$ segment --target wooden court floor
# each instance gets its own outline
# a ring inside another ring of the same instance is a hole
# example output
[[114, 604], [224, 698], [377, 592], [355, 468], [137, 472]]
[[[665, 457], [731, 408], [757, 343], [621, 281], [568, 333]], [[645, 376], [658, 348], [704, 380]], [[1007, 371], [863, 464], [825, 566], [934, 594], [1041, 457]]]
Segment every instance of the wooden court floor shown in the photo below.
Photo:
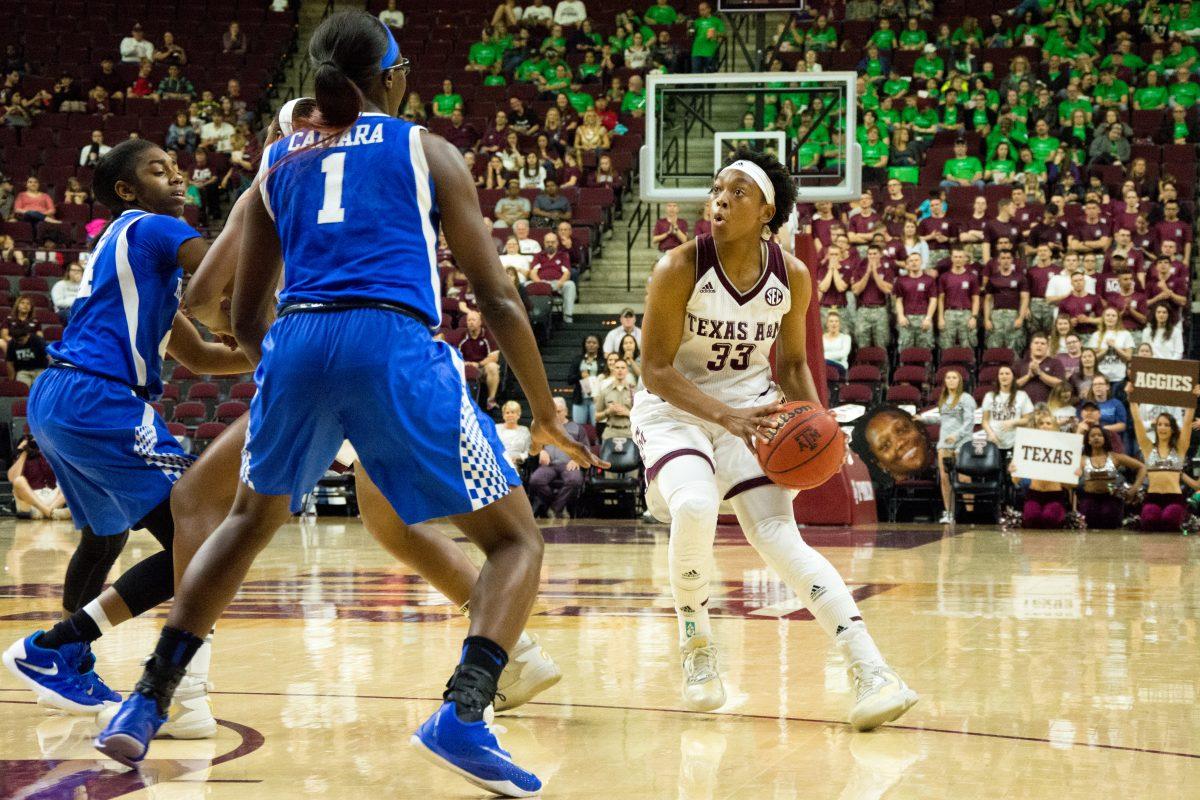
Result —
[[[850, 693], [841, 660], [820, 630], [733, 529], [722, 529], [718, 545], [719, 589], [712, 603], [730, 702], [717, 714], [688, 713], [680, 707], [674, 621], [666, 585], [666, 528], [628, 523], [576, 522], [550, 524], [540, 602], [529, 625], [566, 673], [560, 685], [501, 720], [504, 744], [546, 781], [545, 797], [792, 800], [904, 798], [1200, 798], [1200, 567], [1200, 540], [1193, 537], [1098, 533], [1004, 533], [993, 529], [892, 527], [804, 532], [844, 574], [885, 654], [923, 699], [900, 723], [869, 734], [854, 734], [844, 722]], [[120, 770], [91, 750], [92, 720], [43, 714], [6, 671], [0, 673], [0, 796], [7, 798], [353, 798], [476, 798], [482, 794], [410, 753], [408, 735], [436, 706], [466, 627], [453, 608], [374, 546], [359, 524], [323, 521], [281, 530], [218, 630], [212, 675], [220, 734], [212, 742], [156, 742], [141, 774]], [[73, 544], [69, 524], [4, 521], [0, 530], [0, 641], [4, 644], [55, 619], [61, 578]], [[122, 692], [132, 685], [160, 623], [156, 618], [134, 621], [97, 644], [102, 674]], [[152, 539], [135, 534], [121, 565], [152, 553]]]

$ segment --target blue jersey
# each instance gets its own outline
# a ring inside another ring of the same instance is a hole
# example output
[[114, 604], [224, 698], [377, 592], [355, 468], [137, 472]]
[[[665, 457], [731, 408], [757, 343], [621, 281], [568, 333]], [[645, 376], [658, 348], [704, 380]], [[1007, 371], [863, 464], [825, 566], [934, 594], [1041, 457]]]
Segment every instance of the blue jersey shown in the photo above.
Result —
[[268, 213], [273, 217], [282, 246], [284, 278], [279, 302], [336, 302], [356, 299], [401, 304], [418, 313], [431, 328], [440, 325], [439, 279], [436, 256], [439, 215], [434, 188], [422, 146], [420, 126], [378, 113], [365, 113], [334, 144], [296, 152], [318, 138], [314, 131], [300, 131], [273, 144], [263, 156], [260, 186]]
[[48, 347], [51, 357], [145, 390], [152, 398], [162, 394], [161, 362], [181, 295], [183, 274], [178, 262], [178, 250], [184, 242], [201, 234], [177, 218], [130, 209], [112, 222], [94, 248], [62, 339]]

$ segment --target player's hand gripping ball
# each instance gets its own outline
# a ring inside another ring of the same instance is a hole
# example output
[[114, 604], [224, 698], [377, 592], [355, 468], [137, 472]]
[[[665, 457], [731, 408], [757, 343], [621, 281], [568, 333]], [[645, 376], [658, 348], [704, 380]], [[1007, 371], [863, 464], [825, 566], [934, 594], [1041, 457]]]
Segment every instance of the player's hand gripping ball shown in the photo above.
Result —
[[786, 404], [775, 419], [780, 425], [764, 438], [759, 438], [756, 443], [757, 458], [765, 474], [776, 484], [793, 489], [811, 489], [822, 485], [841, 470], [846, 454], [846, 439], [832, 413], [818, 404], [807, 402], [794, 402]]

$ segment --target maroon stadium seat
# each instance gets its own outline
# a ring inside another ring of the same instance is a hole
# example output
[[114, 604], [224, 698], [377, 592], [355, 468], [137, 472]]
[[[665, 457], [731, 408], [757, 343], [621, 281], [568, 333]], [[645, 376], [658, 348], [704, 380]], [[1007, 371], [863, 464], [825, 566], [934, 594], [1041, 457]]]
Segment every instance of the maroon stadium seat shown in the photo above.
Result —
[[920, 405], [922, 401], [921, 391], [914, 386], [907, 384], [897, 384], [889, 387], [886, 394], [886, 400], [890, 403]]
[[230, 400], [217, 406], [215, 414], [217, 421], [228, 424], [239, 418], [248, 411], [248, 407], [244, 402]]
[[253, 398], [256, 393], [257, 388], [255, 383], [251, 382], [236, 383], [231, 389], [229, 396], [230, 400], [236, 400], [248, 403]]

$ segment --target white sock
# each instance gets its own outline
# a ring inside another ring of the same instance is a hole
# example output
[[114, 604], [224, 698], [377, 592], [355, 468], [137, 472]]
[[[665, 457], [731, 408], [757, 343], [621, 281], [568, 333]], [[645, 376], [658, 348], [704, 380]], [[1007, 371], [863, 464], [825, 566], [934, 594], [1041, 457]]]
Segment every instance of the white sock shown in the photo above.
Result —
[[188, 676], [199, 682], [207, 683], [211, 665], [212, 652], [213, 632], [212, 631], [205, 637], [204, 642], [195, 654], [189, 663], [186, 672]]
[[85, 605], [83, 609], [86, 614], [93, 620], [102, 636], [111, 630], [114, 626], [109, 620], [101, 605], [99, 596]]
[[712, 470], [704, 460], [695, 457], [685, 456], [673, 460], [663, 468], [655, 480], [671, 512], [671, 530], [668, 548], [668, 567], [674, 604], [677, 614], [679, 640], [681, 647], [694, 637], [713, 638], [708, 612], [709, 586], [714, 569], [712, 553], [720, 500]]
[[747, 540], [804, 604], [824, 631], [832, 638], [853, 627], [855, 622], [861, 623], [860, 611], [839, 573], [825, 557], [805, 543], [794, 520], [790, 493], [777, 487], [760, 487], [738, 495], [731, 500]]
[[846, 655], [851, 664], [861, 662], [882, 666], [886, 663], [877, 646], [868, 632], [864, 622], [859, 620], [852, 623], [836, 636], [839, 646], [843, 648]]
[[533, 639], [527, 632], [523, 630], [520, 635], [514, 648], [514, 652], [515, 652], [523, 648], [531, 646], [533, 643]]

